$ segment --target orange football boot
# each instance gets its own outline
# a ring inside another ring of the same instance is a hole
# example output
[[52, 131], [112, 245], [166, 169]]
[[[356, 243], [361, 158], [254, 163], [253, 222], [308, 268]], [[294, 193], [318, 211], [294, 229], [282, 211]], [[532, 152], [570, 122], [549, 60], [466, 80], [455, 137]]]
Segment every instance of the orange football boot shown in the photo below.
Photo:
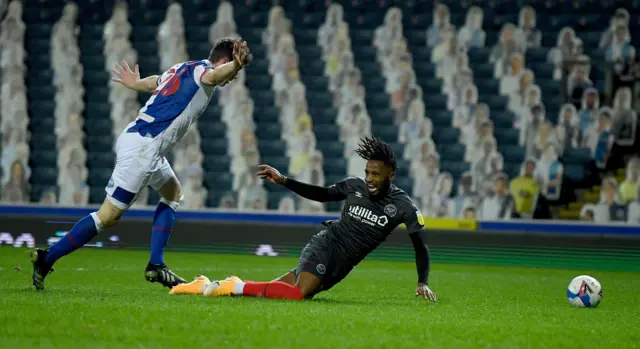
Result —
[[193, 295], [202, 294], [203, 285], [211, 283], [208, 277], [202, 275], [198, 275], [192, 282], [177, 285], [171, 288], [169, 292], [170, 295]]
[[237, 283], [243, 282], [241, 279], [235, 276], [230, 276], [223, 280], [219, 281], [215, 281], [208, 283], [203, 286], [203, 295], [216, 297], [221, 296], [230, 296], [234, 295], [234, 288]]

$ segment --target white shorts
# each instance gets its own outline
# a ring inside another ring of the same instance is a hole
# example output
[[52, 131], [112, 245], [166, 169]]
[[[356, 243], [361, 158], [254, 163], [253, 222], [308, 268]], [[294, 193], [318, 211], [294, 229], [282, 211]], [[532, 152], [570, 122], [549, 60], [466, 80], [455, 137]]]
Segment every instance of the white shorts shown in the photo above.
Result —
[[138, 132], [125, 132], [118, 137], [116, 144], [116, 164], [110, 180], [105, 189], [109, 200], [120, 209], [126, 210], [133, 204], [142, 190], [147, 186], [157, 191], [171, 178], [176, 177], [169, 163], [161, 153], [162, 143], [167, 141], [158, 136], [154, 138], [141, 136]]

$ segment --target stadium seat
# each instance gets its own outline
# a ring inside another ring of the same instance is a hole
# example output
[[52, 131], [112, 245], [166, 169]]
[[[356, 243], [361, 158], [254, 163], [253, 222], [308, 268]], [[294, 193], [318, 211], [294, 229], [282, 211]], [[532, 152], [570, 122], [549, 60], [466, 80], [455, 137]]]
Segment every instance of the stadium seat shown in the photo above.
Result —
[[337, 159], [339, 158], [335, 158], [325, 163], [323, 168], [324, 170], [325, 176], [340, 175], [344, 176], [347, 171], [347, 161], [343, 158]]
[[588, 148], [570, 148], [566, 149], [562, 157], [563, 157], [565, 163], [568, 164], [583, 165], [587, 163], [591, 158], [591, 150]]
[[225, 192], [231, 190], [233, 181], [232, 175], [224, 169], [225, 172], [211, 172], [209, 171], [205, 172], [203, 182], [204, 186], [210, 191], [214, 191]]
[[258, 145], [259, 151], [261, 155], [266, 156], [274, 156], [278, 155], [283, 156], [286, 152], [286, 141], [277, 140], [275, 141], [261, 141]]
[[433, 139], [436, 144], [457, 144], [460, 137], [460, 130], [452, 127], [448, 128], [444, 128], [435, 133], [431, 134]]
[[205, 171], [213, 171], [217, 172], [228, 171], [230, 170], [231, 160], [229, 156], [223, 155], [210, 155], [205, 152], [202, 166]]
[[[390, 142], [398, 158], [404, 159], [405, 145], [398, 142], [398, 126], [376, 50], [372, 45], [375, 31], [385, 21], [385, 11], [393, 5], [403, 10], [403, 32], [411, 55], [416, 84], [421, 87], [427, 116], [433, 123], [432, 138], [440, 155], [441, 171], [450, 171], [455, 178], [470, 167], [464, 161], [466, 149], [460, 142], [460, 130], [453, 127], [447, 97], [442, 91], [442, 80], [435, 78], [436, 65], [430, 63], [432, 48], [426, 46], [426, 32], [433, 20], [434, 3], [426, 1], [393, 2], [387, 0], [374, 3], [355, 1], [342, 4], [354, 55], [354, 65], [360, 71], [365, 90], [366, 113], [371, 117], [371, 133]], [[53, 116], [56, 110], [55, 97], [56, 90], [51, 83], [54, 76], [49, 59], [53, 26], [62, 13], [63, 2], [47, 0], [27, 7], [23, 11], [26, 28], [27, 71], [39, 73], [26, 75], [29, 105], [30, 157], [35, 198], [53, 178], [57, 158]], [[336, 122], [338, 111], [333, 102], [341, 96], [329, 92], [329, 78], [325, 76], [322, 48], [317, 44], [318, 29], [325, 19], [327, 6], [323, 2], [303, 1], [283, 5], [287, 17], [292, 24], [301, 80], [305, 86], [308, 107], [317, 141], [316, 147], [324, 155], [324, 168], [328, 181], [344, 177], [347, 168], [340, 129]], [[110, 15], [111, 9], [103, 10], [104, 4], [88, 3], [82, 5], [78, 22], [80, 28], [78, 40], [84, 72], [84, 127], [92, 202], [104, 198], [104, 174], [96, 172], [112, 166], [115, 160], [112, 135], [103, 131], [112, 129], [109, 81], [110, 73], [104, 69], [103, 40], [104, 22]], [[595, 62], [604, 61], [604, 54], [597, 51], [600, 37], [617, 5], [613, 2], [534, 2], [530, 3], [538, 11], [537, 26], [543, 33], [543, 47], [527, 49], [526, 64], [535, 74], [535, 82], [541, 89], [547, 120], [555, 123], [564, 100], [562, 83], [553, 79], [553, 65], [546, 62], [549, 51], [556, 43], [559, 30], [565, 26], [572, 26], [583, 42], [584, 51]], [[240, 35], [253, 44], [254, 63], [248, 67], [246, 84], [254, 103], [257, 143], [261, 158], [286, 171], [290, 160], [284, 155], [287, 151], [280, 123], [280, 110], [276, 105], [266, 46], [260, 44], [269, 16], [270, 3], [262, 1], [233, 4]], [[504, 23], [517, 23], [522, 4], [512, 0], [493, 3], [471, 2], [483, 8], [486, 47], [469, 49], [468, 56], [481, 103], [489, 106], [499, 150], [505, 160], [504, 169], [511, 177], [516, 176], [526, 152], [519, 144], [519, 131], [513, 129], [514, 116], [507, 108], [509, 98], [499, 95], [500, 81], [494, 78], [494, 66], [489, 60], [493, 45], [497, 43]], [[129, 4], [129, 18], [133, 26], [130, 39], [137, 53], [142, 75], [157, 74], [160, 63], [157, 40], [158, 26], [166, 17], [167, 1], [151, 0], [145, 3], [134, 1]], [[216, 95], [212, 104], [206, 109], [197, 125], [202, 137], [203, 166], [209, 174], [204, 185], [213, 186], [217, 176], [230, 191], [231, 180], [227, 130]], [[217, 1], [182, 1], [187, 47], [190, 59], [205, 57], [210, 49], [208, 28], [216, 18]], [[562, 156], [566, 177], [579, 182], [585, 180], [584, 166], [591, 158], [589, 149], [567, 149]], [[450, 10], [451, 22], [459, 29], [465, 22], [469, 4], [451, 0], [443, 0]], [[592, 64], [591, 77], [596, 87], [605, 89], [608, 68], [600, 64]], [[409, 176], [409, 161], [400, 160], [397, 181], [408, 192], [413, 181]], [[206, 200], [209, 205], [218, 203], [221, 191], [213, 189]], [[269, 208], [277, 208], [279, 194], [269, 198]], [[640, 28], [632, 11], [631, 32]], [[141, 92], [138, 97], [143, 104], [150, 95]], [[625, 7], [636, 9], [637, 5], [624, 3]], [[638, 35], [632, 35], [632, 43], [639, 40]], [[414, 160], [420, 154], [406, 154]]]
[[203, 154], [217, 156], [223, 156], [227, 155], [227, 146], [228, 142], [226, 138], [214, 138], [201, 142], [201, 150]]
[[377, 137], [385, 141], [389, 142], [393, 142], [397, 141], [398, 135], [398, 127], [394, 125], [384, 125], [379, 124], [375, 125], [372, 125], [372, 134]]
[[325, 159], [328, 159], [325, 161], [329, 161], [329, 159], [342, 159], [344, 152], [344, 146], [341, 142], [329, 141], [318, 140], [317, 145], [316, 143], [316, 148], [323, 153]]
[[57, 167], [47, 167], [39, 166], [37, 171], [32, 172], [31, 177], [31, 181], [33, 184], [49, 186], [57, 186], [57, 181], [58, 171]]
[[452, 161], [459, 162], [464, 160], [465, 150], [466, 147], [462, 144], [437, 144], [437, 150], [440, 155], [442, 160]]
[[339, 138], [339, 131], [337, 126], [335, 125], [315, 125], [314, 129], [316, 136], [317, 139], [336, 140], [340, 139]]
[[[112, 169], [115, 164], [116, 157], [114, 152], [99, 152], [98, 151], [87, 154], [87, 164], [88, 168], [108, 168]], [[106, 172], [112, 172], [110, 170]]]

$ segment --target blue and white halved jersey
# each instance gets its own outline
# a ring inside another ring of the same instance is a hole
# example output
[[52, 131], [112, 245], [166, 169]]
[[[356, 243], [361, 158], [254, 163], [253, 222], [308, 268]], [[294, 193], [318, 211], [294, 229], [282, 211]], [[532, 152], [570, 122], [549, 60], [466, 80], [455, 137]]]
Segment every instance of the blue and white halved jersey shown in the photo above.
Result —
[[159, 135], [170, 143], [169, 147], [180, 141], [191, 125], [197, 120], [207, 107], [214, 91], [214, 87], [202, 84], [201, 79], [205, 72], [214, 68], [208, 60], [192, 61], [176, 64], [158, 78], [157, 87], [147, 102], [140, 110], [134, 125], [129, 128], [126, 132], [136, 132], [145, 137], [155, 138]]

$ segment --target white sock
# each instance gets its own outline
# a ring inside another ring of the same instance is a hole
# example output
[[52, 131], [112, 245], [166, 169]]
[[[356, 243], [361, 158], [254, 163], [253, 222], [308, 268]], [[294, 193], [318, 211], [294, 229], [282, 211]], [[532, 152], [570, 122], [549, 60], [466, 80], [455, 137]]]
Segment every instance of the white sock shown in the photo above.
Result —
[[98, 233], [99, 233], [104, 229], [102, 225], [101, 221], [97, 214], [97, 212], [92, 212], [90, 215], [94, 221], [95, 226]]
[[244, 283], [239, 282], [234, 285], [234, 294], [237, 295], [242, 295], [244, 289], [245, 283]]

